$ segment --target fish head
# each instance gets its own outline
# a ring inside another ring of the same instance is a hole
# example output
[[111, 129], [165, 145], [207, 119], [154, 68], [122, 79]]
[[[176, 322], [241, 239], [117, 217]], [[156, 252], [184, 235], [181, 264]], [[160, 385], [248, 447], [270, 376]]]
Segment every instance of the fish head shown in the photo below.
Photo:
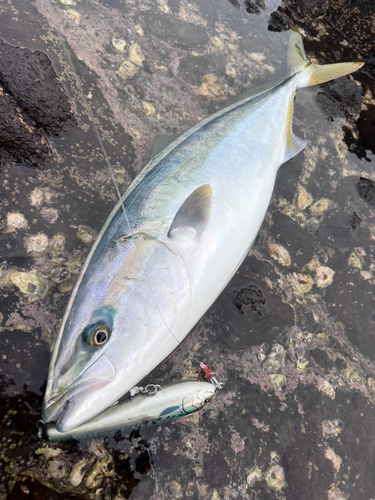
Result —
[[[55, 347], [51, 362], [43, 408], [43, 419], [46, 423], [55, 421], [58, 432], [66, 432], [101, 413], [137, 384], [179, 344], [171, 332], [176, 317], [176, 303], [165, 284], [174, 281], [164, 274], [161, 279], [160, 274], [170, 270], [159, 254], [167, 251], [164, 246], [153, 241], [140, 239], [137, 250], [143, 251], [144, 260], [153, 261], [153, 266], [161, 270], [158, 275], [159, 282], [155, 282], [156, 277], [144, 278], [143, 268], [138, 265], [137, 255], [132, 242], [125, 241], [106, 251], [96, 266], [89, 264], [71, 298]], [[176, 283], [171, 293], [179, 290]], [[173, 277], [177, 266], [173, 266]]]
[[86, 300], [82, 307], [73, 307], [62, 329], [59, 342], [52, 359], [46, 393], [43, 404], [43, 418], [44, 422], [57, 421], [58, 425], [62, 425], [63, 417], [72, 411], [78, 399], [82, 408], [80, 413], [85, 412], [85, 407], [89, 405], [89, 400], [92, 394], [104, 390], [116, 375], [116, 367], [113, 361], [113, 345], [116, 341], [117, 331], [115, 327], [116, 313], [114, 308], [108, 305], [90, 311]]

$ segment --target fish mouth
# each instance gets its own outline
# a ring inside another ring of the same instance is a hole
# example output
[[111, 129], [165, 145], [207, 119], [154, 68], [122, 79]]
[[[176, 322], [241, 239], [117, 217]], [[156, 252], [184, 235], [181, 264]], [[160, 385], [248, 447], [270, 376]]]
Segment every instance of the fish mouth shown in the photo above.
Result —
[[114, 366], [105, 354], [103, 354], [68, 387], [63, 392], [53, 395], [47, 400], [43, 400], [42, 418], [45, 423], [56, 422], [57, 429], [61, 432], [67, 431], [77, 426], [101, 412], [101, 408], [95, 410], [95, 403], [100, 399], [102, 391], [115, 377], [116, 371]]

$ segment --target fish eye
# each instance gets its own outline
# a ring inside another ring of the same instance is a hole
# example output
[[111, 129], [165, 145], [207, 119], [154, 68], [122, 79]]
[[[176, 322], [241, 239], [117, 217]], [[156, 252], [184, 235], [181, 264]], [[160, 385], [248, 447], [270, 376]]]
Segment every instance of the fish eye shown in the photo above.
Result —
[[100, 324], [92, 325], [85, 330], [83, 336], [84, 340], [93, 348], [98, 348], [104, 345], [108, 340], [110, 336], [110, 330], [107, 324], [103, 323]]

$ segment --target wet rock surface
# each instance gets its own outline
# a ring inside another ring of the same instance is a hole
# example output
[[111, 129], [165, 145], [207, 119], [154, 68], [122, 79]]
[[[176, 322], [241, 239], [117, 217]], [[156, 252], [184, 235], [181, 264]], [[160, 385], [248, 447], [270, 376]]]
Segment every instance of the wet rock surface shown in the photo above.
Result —
[[73, 115], [73, 111], [49, 59], [47, 55], [39, 51], [33, 52], [26, 48], [14, 47], [0, 39], [0, 111], [2, 119], [0, 125], [0, 167], [10, 163], [11, 157], [16, 162], [29, 164], [33, 166], [44, 167], [47, 161], [52, 155], [46, 134], [58, 135], [62, 132], [66, 132], [72, 129], [77, 123]]
[[[3, 167], [0, 176], [0, 378], [0, 498], [166, 499], [175, 498], [229, 499], [370, 499], [373, 495], [375, 372], [374, 306], [375, 240], [373, 118], [374, 114], [373, 5], [365, 2], [273, 2], [157, 0], [97, 3], [35, 0], [32, 4], [14, 0], [1, 6], [2, 37], [8, 45], [22, 45], [8, 64], [22, 63], [21, 79], [14, 78], [15, 67], [1, 84], [0, 106], [10, 103], [4, 137], [16, 137], [14, 122], [31, 129], [27, 142], [0, 148]], [[351, 77], [297, 92], [294, 133], [311, 141], [303, 152], [280, 169], [272, 202], [253, 249], [231, 282], [179, 348], [147, 380], [163, 384], [198, 375], [199, 360], [208, 364], [225, 387], [203, 411], [169, 424], [120, 436], [49, 445], [36, 437], [51, 350], [63, 312], [88, 251], [117, 199], [95, 131], [97, 126], [122, 192], [147, 161], [154, 133], [179, 133], [252, 87], [283, 76], [288, 29], [296, 22], [302, 27], [307, 54], [320, 64], [359, 59], [369, 63]], [[54, 95], [38, 116], [39, 104], [26, 100], [44, 79]], [[26, 167], [33, 162], [44, 171]], [[22, 82], [20, 94], [12, 85]]]

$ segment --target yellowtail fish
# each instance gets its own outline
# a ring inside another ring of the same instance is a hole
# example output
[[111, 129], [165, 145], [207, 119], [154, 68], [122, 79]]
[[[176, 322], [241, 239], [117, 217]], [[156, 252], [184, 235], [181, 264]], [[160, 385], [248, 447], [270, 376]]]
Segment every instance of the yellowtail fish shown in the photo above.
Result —
[[54, 424], [48, 424], [43, 431], [48, 440], [55, 442], [81, 438], [101, 436], [121, 432], [128, 432], [142, 428], [160, 424], [192, 413], [204, 407], [214, 397], [216, 389], [214, 384], [202, 381], [183, 381], [165, 387], [151, 394], [138, 394], [127, 400], [111, 407], [78, 427], [66, 432], [59, 432]]
[[306, 143], [292, 133], [293, 103], [297, 88], [319, 84], [356, 71], [363, 63], [343, 63], [323, 66], [310, 64], [306, 57], [300, 35], [294, 30], [290, 38], [288, 57], [288, 75], [285, 80], [266, 91], [238, 102], [198, 123], [154, 156], [132, 184], [107, 220], [86, 261], [69, 302], [53, 352], [43, 410], [43, 421], [55, 421], [58, 432], [68, 432], [101, 413], [139, 382], [177, 347], [215, 300], [239, 267], [259, 231], [271, 197], [278, 168], [304, 148]]

